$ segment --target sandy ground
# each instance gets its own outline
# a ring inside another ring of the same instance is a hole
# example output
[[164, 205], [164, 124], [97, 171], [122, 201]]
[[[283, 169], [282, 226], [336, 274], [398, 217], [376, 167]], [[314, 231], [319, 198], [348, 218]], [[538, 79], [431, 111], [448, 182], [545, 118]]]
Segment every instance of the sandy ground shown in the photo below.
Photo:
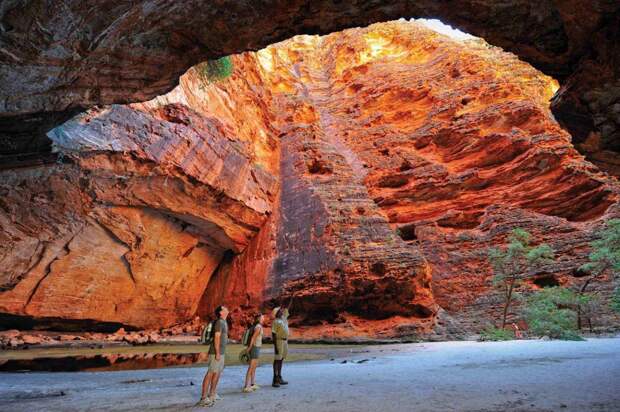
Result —
[[[277, 411], [281, 412], [346, 411], [620, 411], [620, 338], [590, 339], [586, 342], [522, 341], [490, 343], [453, 342], [379, 346], [353, 349], [356, 353], [343, 354], [334, 360], [297, 362], [285, 365], [284, 376], [291, 384], [278, 389], [270, 387], [271, 365], [262, 365], [257, 372], [258, 383], [265, 386], [253, 394], [241, 394], [240, 389], [245, 369], [239, 366], [227, 367], [218, 390], [224, 399], [208, 410], [219, 411]], [[197, 401], [204, 368], [191, 367], [117, 372], [39, 373], [0, 373], [0, 411], [64, 410], [201, 410], [191, 406]]]

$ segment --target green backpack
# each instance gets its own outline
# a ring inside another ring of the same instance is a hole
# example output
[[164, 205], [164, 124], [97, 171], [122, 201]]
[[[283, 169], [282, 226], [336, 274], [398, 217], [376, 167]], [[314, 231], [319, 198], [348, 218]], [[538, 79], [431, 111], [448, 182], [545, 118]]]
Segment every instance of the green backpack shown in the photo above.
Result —
[[210, 345], [213, 341], [214, 333], [213, 333], [215, 321], [210, 321], [210, 322], [206, 324], [202, 331], [201, 335], [200, 342], [205, 345]]
[[248, 346], [250, 342], [254, 332], [254, 326], [250, 326], [246, 328], [243, 334], [241, 342], [243, 346]]

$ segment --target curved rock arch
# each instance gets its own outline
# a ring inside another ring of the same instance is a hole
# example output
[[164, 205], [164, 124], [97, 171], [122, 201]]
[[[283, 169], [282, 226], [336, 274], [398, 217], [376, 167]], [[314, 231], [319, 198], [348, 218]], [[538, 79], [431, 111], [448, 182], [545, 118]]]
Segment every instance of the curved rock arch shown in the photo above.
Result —
[[346, 28], [405, 17], [437, 18], [516, 54], [544, 72], [557, 78], [564, 85], [552, 103], [556, 117], [573, 135], [578, 143], [584, 141], [593, 130], [599, 130], [603, 147], [617, 150], [620, 146], [618, 116], [614, 111], [618, 81], [618, 38], [620, 23], [620, 4], [612, 1], [573, 0], [564, 2], [519, 0], [506, 2], [488, 1], [392, 1], [276, 0], [252, 1], [220, 0], [206, 5], [201, 1], [80, 1], [10, 0], [0, 6], [0, 158], [9, 158], [26, 153], [49, 151], [49, 142], [44, 133], [80, 111], [94, 105], [143, 101], [169, 91], [177, 84], [180, 74], [199, 61], [249, 50], [255, 50], [297, 34], [323, 34]]

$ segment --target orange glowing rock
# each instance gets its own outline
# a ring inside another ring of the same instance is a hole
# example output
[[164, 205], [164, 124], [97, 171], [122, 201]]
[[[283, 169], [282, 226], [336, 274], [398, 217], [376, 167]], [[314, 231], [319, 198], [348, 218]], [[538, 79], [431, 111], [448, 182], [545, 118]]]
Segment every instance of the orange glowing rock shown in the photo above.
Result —
[[[502, 242], [513, 227], [523, 227], [540, 240], [553, 245], [563, 262], [546, 269], [560, 284], [579, 284], [571, 273], [585, 260], [588, 241], [604, 220], [618, 215], [619, 184], [587, 162], [571, 145], [569, 135], [553, 120], [548, 103], [558, 84], [510, 54], [479, 40], [456, 41], [412, 23], [387, 23], [325, 36], [299, 36], [258, 52], [265, 79], [271, 83], [280, 135], [280, 194], [271, 219], [247, 250], [219, 271], [200, 305], [207, 314], [218, 301], [227, 302], [242, 314], [262, 300], [273, 304], [293, 299], [293, 320], [303, 338], [349, 339], [362, 336], [427, 335], [433, 332], [442, 336], [477, 331], [494, 317], [501, 298], [490, 286], [490, 269], [486, 260], [486, 249]], [[606, 296], [611, 290], [611, 284], [603, 281], [596, 287]]]
[[[550, 114], [549, 101], [558, 83], [513, 56], [480, 40], [455, 41], [412, 22], [391, 22], [324, 36], [299, 36], [260, 51], [233, 57], [235, 71], [229, 79], [206, 84], [194, 68], [184, 75], [175, 91], [146, 103], [95, 109], [58, 128], [51, 136], [70, 155], [71, 163], [4, 172], [2, 191], [14, 206], [0, 208], [3, 267], [0, 312], [32, 317], [119, 323], [139, 327], [166, 327], [209, 314], [221, 302], [231, 307], [235, 332], [253, 311], [292, 301], [292, 323], [302, 338], [352, 339], [361, 337], [424, 336], [446, 337], [476, 331], [494, 318], [500, 299], [492, 288], [485, 249], [502, 242], [513, 227], [522, 227], [555, 249], [560, 261], [545, 269], [545, 275], [566, 286], [580, 283], [573, 270], [587, 259], [587, 244], [606, 219], [620, 216], [620, 184], [583, 159]], [[602, 280], [591, 287], [607, 297], [613, 286]], [[609, 323], [609, 313], [601, 314], [601, 323]]]

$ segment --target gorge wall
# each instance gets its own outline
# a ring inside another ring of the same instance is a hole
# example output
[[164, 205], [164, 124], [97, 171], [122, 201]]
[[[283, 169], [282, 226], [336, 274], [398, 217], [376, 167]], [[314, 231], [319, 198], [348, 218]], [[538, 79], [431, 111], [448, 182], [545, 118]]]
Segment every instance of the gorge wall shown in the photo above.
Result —
[[[92, 323], [110, 322], [140, 328], [166, 327], [212, 311], [221, 301], [231, 307], [236, 325], [251, 311], [291, 300], [294, 325], [299, 336], [329, 338], [452, 335], [479, 330], [498, 315], [500, 296], [491, 286], [486, 248], [504, 242], [509, 231], [518, 226], [532, 232], [537, 241], [550, 243], [560, 260], [531, 276], [523, 289], [536, 289], [541, 278], [569, 286], [581, 283], [577, 269], [586, 260], [589, 243], [607, 219], [620, 216], [620, 184], [588, 162], [573, 147], [570, 136], [555, 121], [548, 106], [558, 84], [514, 56], [479, 40], [455, 41], [412, 22], [391, 22], [324, 36], [299, 36], [256, 52], [234, 56], [234, 74], [219, 82], [206, 81], [200, 65], [189, 70], [171, 93], [144, 103], [96, 107], [48, 133], [61, 154], [56, 162], [0, 170], [0, 263], [0, 313], [43, 321], [56, 319]], [[609, 278], [592, 284], [605, 298], [614, 287]], [[610, 313], [604, 312], [598, 322], [609, 325]]]
[[572, 134], [581, 151], [602, 167], [619, 174], [617, 154], [620, 149], [620, 63], [620, 3], [614, 0], [514, 1], [463, 0], [353, 0], [344, 2], [331, 0], [265, 0], [259, 1], [217, 0], [206, 4], [201, 0], [173, 1], [149, 0], [132, 1], [120, 0], [5, 0], [0, 6], [0, 163], [31, 162], [49, 151], [49, 141], [45, 136], [47, 131], [93, 105], [143, 101], [168, 92], [178, 83], [179, 76], [191, 66], [204, 60], [261, 48], [296, 34], [324, 34], [347, 28], [405, 17], [438, 18], [516, 54], [544, 72], [557, 78], [563, 86], [552, 103], [556, 117]]
[[0, 311], [29, 317], [118, 323], [141, 328], [168, 326], [193, 317], [200, 299], [213, 272], [225, 256], [242, 251], [264, 223], [272, 209], [272, 200], [277, 186], [272, 157], [277, 156], [277, 144], [271, 135], [257, 133], [269, 128], [268, 119], [253, 116], [267, 104], [267, 96], [254, 95], [248, 84], [254, 66], [251, 56], [246, 56], [247, 66], [238, 61], [238, 68], [246, 75], [222, 88], [199, 89], [202, 83], [195, 71], [187, 73], [183, 85], [202, 94], [199, 101], [210, 102], [207, 113], [200, 104], [192, 104], [193, 94], [186, 95], [183, 87], [157, 101], [131, 106], [114, 106], [91, 110], [54, 130], [53, 138], [64, 150], [56, 163], [2, 171], [1, 185], [2, 197], [1, 227], [2, 295]]

